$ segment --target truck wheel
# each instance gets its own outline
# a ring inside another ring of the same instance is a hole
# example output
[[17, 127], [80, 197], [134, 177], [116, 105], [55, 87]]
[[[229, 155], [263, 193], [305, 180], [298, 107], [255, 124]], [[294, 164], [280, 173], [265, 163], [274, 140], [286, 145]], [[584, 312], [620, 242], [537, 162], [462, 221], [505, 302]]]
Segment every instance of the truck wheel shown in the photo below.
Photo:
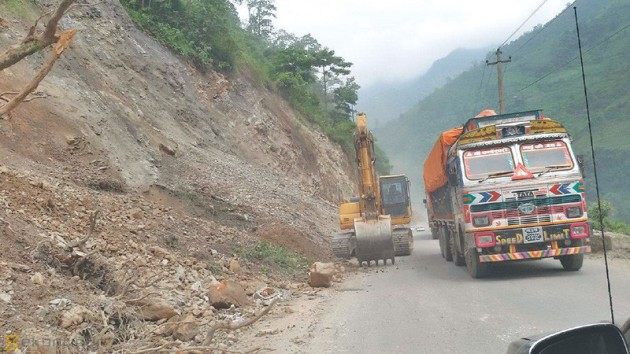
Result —
[[438, 230], [439, 234], [439, 241], [441, 254], [444, 259], [448, 262], [449, 262], [453, 261], [450, 247], [450, 243], [448, 239], [448, 233], [446, 227], [441, 226]]
[[436, 230], [435, 228], [431, 228], [432, 238], [434, 240], [440, 239], [439, 238], [440, 236], [439, 229]]
[[448, 232], [449, 245], [450, 247], [452, 260], [453, 260], [456, 266], [464, 266], [465, 264], [465, 260], [462, 254], [458, 251], [455, 239], [458, 235], [451, 232]]
[[466, 265], [468, 272], [472, 278], [482, 278], [486, 276], [488, 272], [488, 264], [486, 263], [480, 262], [478, 253], [476, 249], [474, 248], [466, 250], [465, 259]]
[[580, 270], [583, 264], [584, 256], [584, 254], [574, 254], [576, 255], [572, 255], [559, 257], [561, 263], [565, 271], [576, 271]]

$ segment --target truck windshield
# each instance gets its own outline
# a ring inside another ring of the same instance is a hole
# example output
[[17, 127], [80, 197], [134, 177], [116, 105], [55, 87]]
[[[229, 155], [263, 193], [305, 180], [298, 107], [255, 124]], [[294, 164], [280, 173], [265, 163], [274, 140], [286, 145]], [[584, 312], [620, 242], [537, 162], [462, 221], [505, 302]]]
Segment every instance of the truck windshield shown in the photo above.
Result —
[[563, 141], [552, 141], [550, 142], [546, 142], [527, 144], [521, 145], [520, 149], [524, 164], [527, 169], [533, 172], [543, 171], [550, 166], [556, 167], [559, 169], [569, 169], [573, 167], [573, 162], [567, 146]]
[[499, 175], [504, 172], [514, 171], [514, 162], [511, 150], [507, 147], [501, 147], [482, 150], [472, 150], [464, 152], [463, 157], [466, 175], [468, 179], [472, 180], [485, 178], [491, 175]]

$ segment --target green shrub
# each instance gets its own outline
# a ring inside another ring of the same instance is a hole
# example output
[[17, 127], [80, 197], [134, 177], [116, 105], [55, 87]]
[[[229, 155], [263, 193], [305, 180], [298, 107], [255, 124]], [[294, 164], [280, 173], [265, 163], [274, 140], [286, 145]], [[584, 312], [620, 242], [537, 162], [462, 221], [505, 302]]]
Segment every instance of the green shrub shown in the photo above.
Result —
[[304, 273], [308, 267], [310, 263], [305, 257], [289, 250], [283, 247], [277, 246], [265, 241], [261, 241], [251, 246], [244, 246], [235, 248], [235, 253], [240, 257], [255, 263], [259, 264], [261, 268], [277, 269], [289, 275], [294, 275]]

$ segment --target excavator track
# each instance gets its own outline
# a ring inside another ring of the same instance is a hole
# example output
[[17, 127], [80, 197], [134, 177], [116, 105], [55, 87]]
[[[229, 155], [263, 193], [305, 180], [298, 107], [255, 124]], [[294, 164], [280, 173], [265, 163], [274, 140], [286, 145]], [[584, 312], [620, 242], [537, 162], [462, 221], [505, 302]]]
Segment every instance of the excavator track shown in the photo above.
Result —
[[412, 254], [413, 248], [413, 235], [411, 229], [407, 228], [398, 228], [393, 230], [392, 235], [394, 246], [395, 256], [407, 256]]
[[332, 249], [334, 254], [337, 258], [346, 259], [350, 259], [355, 252], [354, 238], [354, 234], [350, 232], [336, 235], [332, 241]]

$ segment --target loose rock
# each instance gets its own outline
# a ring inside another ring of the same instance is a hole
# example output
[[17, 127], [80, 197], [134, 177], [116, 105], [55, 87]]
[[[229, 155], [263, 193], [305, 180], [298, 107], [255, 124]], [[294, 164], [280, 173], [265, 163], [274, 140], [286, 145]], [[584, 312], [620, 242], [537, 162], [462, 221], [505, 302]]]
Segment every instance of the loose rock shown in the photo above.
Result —
[[177, 313], [174, 308], [167, 304], [160, 301], [143, 300], [135, 302], [130, 302], [127, 304], [139, 307], [138, 312], [140, 319], [151, 321], [157, 321], [161, 319], [168, 319], [178, 314]]
[[60, 327], [65, 329], [82, 323], [90, 317], [91, 313], [88, 309], [80, 305], [72, 307], [69, 311], [63, 313], [60, 322]]
[[335, 267], [334, 263], [328, 263], [316, 262], [311, 265], [310, 270], [310, 275], [309, 282], [312, 287], [331, 287], [335, 273]]
[[179, 324], [173, 332], [173, 338], [183, 341], [189, 341], [193, 339], [199, 332], [199, 325], [195, 318], [192, 314], [188, 314], [184, 316], [179, 316]]
[[232, 306], [239, 307], [247, 305], [250, 302], [243, 287], [239, 284], [235, 282], [224, 280], [218, 285], [211, 287], [208, 296], [210, 305], [217, 309], [224, 308], [228, 308]]

